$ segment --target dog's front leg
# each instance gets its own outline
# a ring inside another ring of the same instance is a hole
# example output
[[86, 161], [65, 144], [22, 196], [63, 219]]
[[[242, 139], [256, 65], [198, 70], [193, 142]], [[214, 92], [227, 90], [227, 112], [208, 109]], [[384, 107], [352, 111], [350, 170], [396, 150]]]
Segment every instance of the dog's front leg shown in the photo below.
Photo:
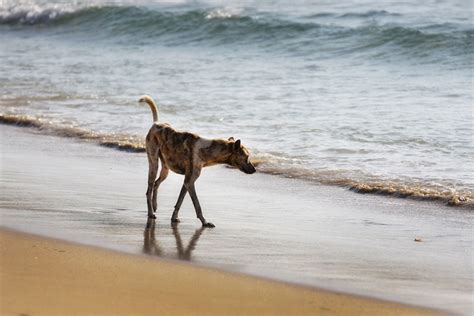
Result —
[[185, 183], [184, 184], [191, 197], [196, 213], [198, 219], [200, 219], [204, 227], [215, 227], [215, 225], [209, 222], [207, 222], [203, 216], [200, 204], [196, 193], [194, 184], [197, 177], [189, 177], [189, 179], [185, 179]]
[[184, 183], [181, 189], [180, 194], [175, 206], [174, 211], [172, 215], [171, 222], [174, 223], [179, 223], [180, 221], [178, 217], [178, 214], [183, 201], [185, 196], [187, 192], [186, 185], [185, 187]]

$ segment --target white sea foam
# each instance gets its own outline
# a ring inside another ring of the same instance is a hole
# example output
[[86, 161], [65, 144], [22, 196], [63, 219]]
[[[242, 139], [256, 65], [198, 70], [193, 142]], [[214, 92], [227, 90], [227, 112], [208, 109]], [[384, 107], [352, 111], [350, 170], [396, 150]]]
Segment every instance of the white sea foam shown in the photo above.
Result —
[[0, 5], [0, 23], [36, 24], [37, 23], [52, 21], [66, 14], [69, 14], [85, 7], [84, 5], [79, 5], [74, 3], [63, 3], [59, 4], [41, 3], [34, 1], [6, 1]]
[[206, 19], [224, 19], [229, 18], [238, 17], [242, 14], [242, 9], [236, 8], [232, 8], [229, 7], [225, 8], [221, 8], [212, 10], [206, 15]]

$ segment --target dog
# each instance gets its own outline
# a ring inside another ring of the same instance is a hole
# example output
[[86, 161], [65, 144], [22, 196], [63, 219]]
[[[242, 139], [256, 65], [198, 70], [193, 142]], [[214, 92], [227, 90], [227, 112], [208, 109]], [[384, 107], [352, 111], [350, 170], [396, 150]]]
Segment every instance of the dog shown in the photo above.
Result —
[[[195, 190], [195, 183], [201, 173], [202, 168], [218, 164], [224, 164], [234, 167], [247, 174], [252, 174], [257, 171], [249, 159], [250, 153], [246, 147], [242, 145], [240, 140], [235, 141], [232, 137], [227, 140], [223, 139], [207, 139], [188, 132], [177, 131], [168, 124], [158, 122], [158, 111], [155, 101], [149, 96], [144, 96], [139, 99], [139, 103], [148, 103], [153, 116], [153, 123], [146, 137], [146, 150], [149, 164], [147, 196], [148, 218], [156, 218], [155, 214], [157, 207], [157, 192], [160, 185], [167, 177], [170, 170], [178, 174], [184, 175], [184, 183], [181, 190], [171, 218], [171, 223], [179, 223], [178, 214], [185, 195], [188, 191], [195, 209], [196, 215], [204, 227], [216, 227], [205, 219]], [[158, 168], [158, 159], [161, 163], [161, 170], [158, 179], [156, 179]]]

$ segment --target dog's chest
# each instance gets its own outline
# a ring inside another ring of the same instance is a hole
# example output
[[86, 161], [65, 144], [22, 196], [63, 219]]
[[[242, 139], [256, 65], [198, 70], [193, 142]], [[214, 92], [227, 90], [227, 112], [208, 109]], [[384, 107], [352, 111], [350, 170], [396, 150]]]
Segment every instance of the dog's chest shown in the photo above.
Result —
[[189, 170], [190, 166], [188, 162], [186, 162], [186, 160], [178, 158], [180, 157], [167, 156], [163, 154], [163, 160], [166, 165], [166, 167], [176, 173], [184, 175], [186, 172], [186, 170]]

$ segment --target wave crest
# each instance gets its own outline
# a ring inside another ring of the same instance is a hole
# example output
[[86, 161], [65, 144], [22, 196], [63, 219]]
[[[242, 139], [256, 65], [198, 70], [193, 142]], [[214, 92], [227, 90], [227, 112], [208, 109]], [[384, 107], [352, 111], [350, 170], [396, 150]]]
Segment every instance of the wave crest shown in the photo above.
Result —
[[404, 180], [387, 179], [359, 172], [344, 170], [310, 169], [304, 167], [305, 162], [299, 159], [287, 158], [281, 156], [277, 156], [265, 153], [266, 154], [257, 154], [254, 158], [258, 165], [258, 171], [264, 173], [292, 178], [300, 179], [325, 185], [337, 186], [346, 188], [354, 192], [364, 194], [374, 194], [392, 196], [402, 198], [409, 198], [427, 201], [439, 201], [451, 206], [460, 206], [470, 208], [474, 208], [474, 192], [464, 189], [458, 190], [439, 184], [420, 182], [413, 180], [402, 181]]
[[0, 123], [19, 126], [36, 128], [47, 134], [64, 137], [75, 138], [95, 142], [102, 146], [114, 148], [125, 151], [138, 153], [141, 152], [145, 152], [145, 144], [142, 137], [122, 134], [113, 134], [99, 133], [70, 125], [66, 124], [58, 124], [47, 119], [24, 115], [10, 114], [0, 114]]
[[84, 9], [72, 5], [62, 4], [64, 5], [52, 4], [39, 5], [37, 4], [20, 4], [6, 7], [0, 7], [0, 24], [20, 24], [31, 25], [48, 23], [61, 17], [78, 11]]
[[[77, 32], [108, 40], [118, 38], [120, 43], [124, 37], [127, 43], [150, 43], [155, 42], [167, 45], [193, 45], [201, 43], [216, 45], [233, 45], [237, 44], [254, 45], [267, 49], [283, 51], [300, 56], [311, 56], [318, 54], [333, 56], [375, 51], [375, 56], [382, 59], [395, 54], [425, 59], [432, 55], [432, 62], [439, 62], [439, 56], [445, 53], [445, 59], [451, 56], [458, 60], [459, 56], [468, 63], [472, 62], [473, 31], [461, 25], [429, 25], [422, 28], [397, 24], [390, 24], [371, 21], [374, 17], [380, 18], [397, 15], [386, 11], [372, 11], [357, 13], [334, 14], [320, 13], [314, 16], [300, 19], [286, 19], [270, 13], [256, 13], [243, 10], [220, 8], [198, 9], [194, 8], [168, 9], [149, 8], [142, 6], [83, 6], [64, 4], [60, 5], [16, 5], [0, 9], [0, 24], [18, 27], [28, 27], [40, 25], [46, 28], [62, 27], [69, 36]], [[338, 24], [340, 19], [366, 19], [370, 21], [360, 26], [350, 26]], [[345, 43], [342, 45], [334, 45], [334, 43]], [[321, 22], [319, 17], [325, 17]]]

